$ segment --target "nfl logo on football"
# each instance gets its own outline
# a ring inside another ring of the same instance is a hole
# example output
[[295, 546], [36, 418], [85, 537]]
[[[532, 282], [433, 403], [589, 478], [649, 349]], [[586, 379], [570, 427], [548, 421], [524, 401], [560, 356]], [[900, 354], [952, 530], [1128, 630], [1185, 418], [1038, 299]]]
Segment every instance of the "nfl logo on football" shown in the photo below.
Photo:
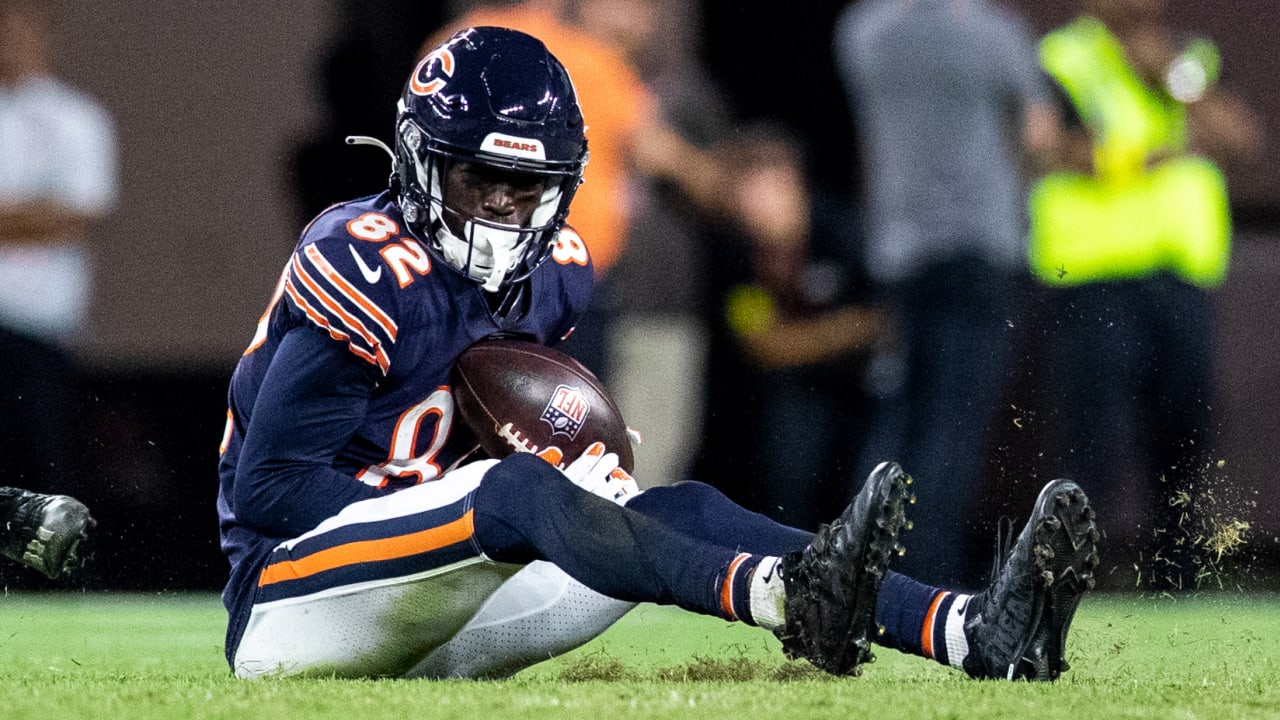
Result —
[[564, 385], [558, 385], [540, 418], [551, 426], [553, 435], [564, 434], [572, 441], [580, 430], [588, 414], [590, 407], [589, 402], [577, 388]]

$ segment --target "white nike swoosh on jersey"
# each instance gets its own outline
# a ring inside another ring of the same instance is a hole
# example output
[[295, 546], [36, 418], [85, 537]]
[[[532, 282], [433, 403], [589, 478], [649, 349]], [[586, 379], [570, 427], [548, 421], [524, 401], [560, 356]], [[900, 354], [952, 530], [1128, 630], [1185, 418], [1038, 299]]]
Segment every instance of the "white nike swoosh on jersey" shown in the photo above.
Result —
[[348, 247], [361, 273], [367, 282], [371, 284], [376, 284], [381, 277], [382, 269], [381, 264], [375, 269], [369, 267], [362, 258], [355, 250], [353, 246], [349, 244]]

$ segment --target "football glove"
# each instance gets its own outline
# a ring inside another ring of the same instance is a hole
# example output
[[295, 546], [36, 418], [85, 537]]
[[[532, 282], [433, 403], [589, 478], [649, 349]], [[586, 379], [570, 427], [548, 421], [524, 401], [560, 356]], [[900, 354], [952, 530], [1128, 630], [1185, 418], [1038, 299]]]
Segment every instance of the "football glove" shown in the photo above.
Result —
[[641, 492], [637, 482], [620, 466], [617, 454], [608, 452], [602, 443], [596, 441], [582, 455], [570, 463], [562, 471], [565, 476], [577, 486], [620, 505], [625, 505], [628, 501]]

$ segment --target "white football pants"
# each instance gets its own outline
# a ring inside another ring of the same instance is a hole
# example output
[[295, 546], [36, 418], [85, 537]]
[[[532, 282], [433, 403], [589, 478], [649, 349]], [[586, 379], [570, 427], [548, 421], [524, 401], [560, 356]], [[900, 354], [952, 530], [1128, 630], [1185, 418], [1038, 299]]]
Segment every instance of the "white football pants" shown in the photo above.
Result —
[[[606, 630], [635, 605], [597, 594], [546, 561], [520, 566], [493, 562], [477, 551], [473, 556], [412, 574], [388, 574], [321, 588], [305, 595], [255, 604], [235, 656], [234, 666], [237, 677], [288, 676], [501, 678], [580, 646]], [[323, 542], [327, 536], [340, 537], [350, 546], [352, 534], [384, 522], [398, 522], [466, 500], [495, 461], [481, 461], [460, 467], [438, 479], [385, 497], [355, 503], [302, 536], [281, 544], [285, 550], [304, 542]], [[423, 527], [405, 536], [428, 536], [433, 528]]]

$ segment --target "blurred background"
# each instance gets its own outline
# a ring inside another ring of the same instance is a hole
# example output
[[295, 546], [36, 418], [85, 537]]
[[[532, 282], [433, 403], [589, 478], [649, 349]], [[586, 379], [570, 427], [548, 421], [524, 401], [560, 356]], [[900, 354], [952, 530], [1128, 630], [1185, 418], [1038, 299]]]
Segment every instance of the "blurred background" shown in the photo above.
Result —
[[[64, 481], [50, 488], [38, 477], [3, 478], [4, 484], [77, 495], [100, 520], [89, 565], [70, 585], [94, 589], [218, 589], [227, 566], [217, 548], [216, 469], [228, 380], [305, 222], [329, 202], [380, 191], [389, 173], [386, 158], [374, 149], [342, 146], [348, 133], [391, 138], [395, 99], [424, 42], [469, 5], [385, 0], [282, 0], [272, 3], [125, 0], [104, 4], [52, 1], [57, 75], [100, 100], [115, 120], [119, 143], [120, 191], [116, 208], [90, 230], [94, 268], [88, 328], [74, 349], [81, 382]], [[1268, 0], [1169, 3], [1168, 22], [1214, 39], [1224, 60], [1221, 84], [1244, 98], [1260, 120], [1267, 141], [1258, 153], [1227, 167], [1235, 226], [1230, 272], [1214, 295], [1216, 380], [1208, 482], [1216, 488], [1215, 509], [1249, 526], [1228, 581], [1251, 587], [1274, 586], [1280, 564], [1280, 424], [1274, 417], [1280, 402], [1280, 173], [1280, 57], [1274, 46], [1280, 6]], [[833, 28], [847, 1], [811, 0], [790, 11], [760, 0], [656, 1], [654, 39], [635, 56], [639, 74], [687, 137], [706, 149], [735, 136], [711, 123], [712, 108], [735, 127], [765, 120], [803, 143], [805, 168], [816, 188], [857, 201], [865, 191], [855, 124], [833, 60]], [[651, 483], [672, 481], [705, 461], [703, 437], [716, 434], [717, 416], [703, 402], [716, 389], [716, 338], [700, 312], [717, 282], [717, 259], [689, 245], [703, 235], [644, 209], [675, 189], [657, 172], [634, 191], [636, 237], [623, 250], [599, 301], [618, 322], [598, 342], [600, 372], [620, 396], [624, 410], [652, 443], [641, 447], [639, 473]], [[984, 441], [983, 521], [965, 530], [980, 543], [980, 565], [989, 559], [988, 535], [998, 515], [1021, 513], [1056, 468], [1042, 466], [1039, 438], [1053, 424], [1050, 410], [1036, 406], [1040, 341], [1047, 330], [1032, 317], [1020, 326], [1020, 356], [1010, 367], [1005, 412]], [[1143, 587], [1132, 566], [1145, 531], [1136, 521], [1107, 529], [1117, 553], [1106, 561], [1109, 587]], [[1001, 5], [1020, 15], [1038, 38], [1077, 13], [1068, 4], [1009, 0]], [[65, 588], [9, 563], [0, 572], [6, 587]], [[680, 337], [651, 369], [642, 348], [674, 334]], [[1113, 501], [1140, 516], [1143, 499], [1121, 493]], [[867, 423], [864, 415], [837, 422]]]

